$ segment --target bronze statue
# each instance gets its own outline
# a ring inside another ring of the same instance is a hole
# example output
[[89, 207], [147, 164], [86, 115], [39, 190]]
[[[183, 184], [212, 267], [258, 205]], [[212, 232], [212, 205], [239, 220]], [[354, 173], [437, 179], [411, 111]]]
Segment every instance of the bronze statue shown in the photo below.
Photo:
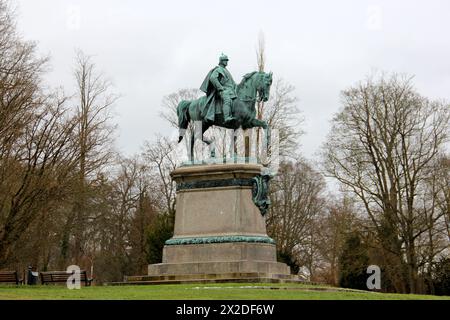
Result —
[[231, 113], [232, 104], [234, 99], [237, 97], [236, 92], [236, 84], [228, 70], [226, 68], [229, 59], [226, 55], [222, 54], [219, 59], [219, 65], [212, 69], [207, 75], [200, 88], [208, 96], [202, 114], [203, 118], [207, 121], [214, 122], [216, 112], [219, 113], [222, 109], [225, 124], [229, 123], [234, 120], [235, 120]]
[[[205, 131], [213, 125], [235, 130], [241, 127], [245, 130], [250, 128], [257, 127], [267, 128], [267, 123], [262, 120], [256, 119], [256, 110], [255, 105], [257, 98], [261, 101], [267, 101], [270, 93], [270, 87], [272, 83], [272, 73], [259, 72], [255, 71], [244, 75], [240, 84], [236, 86], [235, 82], [226, 67], [228, 59], [224, 54], [220, 58], [219, 65], [210, 71], [202, 84], [201, 89], [207, 95], [195, 100], [184, 100], [180, 102], [177, 108], [178, 124], [180, 131], [179, 142], [183, 139], [184, 133], [188, 127], [190, 121], [202, 121], [202, 141], [209, 145], [211, 141], [205, 139], [203, 135]], [[191, 132], [191, 159], [193, 162], [194, 132]]]

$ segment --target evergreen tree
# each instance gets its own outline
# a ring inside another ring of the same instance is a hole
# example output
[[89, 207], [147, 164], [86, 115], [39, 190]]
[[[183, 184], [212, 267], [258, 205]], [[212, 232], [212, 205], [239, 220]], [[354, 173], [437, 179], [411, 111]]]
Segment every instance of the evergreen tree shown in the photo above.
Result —
[[367, 289], [366, 283], [368, 276], [366, 272], [369, 263], [369, 259], [366, 246], [362, 242], [358, 234], [351, 234], [346, 238], [339, 260], [339, 267], [340, 271], [339, 280], [339, 285], [344, 288]]
[[155, 222], [150, 226], [147, 233], [147, 237], [148, 253], [147, 260], [149, 264], [162, 263], [162, 254], [164, 245], [166, 240], [170, 239], [173, 235], [173, 220], [172, 215], [168, 214], [162, 214], [157, 217]]
[[435, 294], [438, 295], [450, 295], [450, 258], [443, 258], [436, 264], [434, 272], [434, 280]]

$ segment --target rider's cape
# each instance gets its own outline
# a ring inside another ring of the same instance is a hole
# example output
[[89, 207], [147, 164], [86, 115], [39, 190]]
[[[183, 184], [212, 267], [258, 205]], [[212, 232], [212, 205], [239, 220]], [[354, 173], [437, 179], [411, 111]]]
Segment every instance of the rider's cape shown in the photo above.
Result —
[[206, 93], [207, 98], [205, 104], [202, 109], [201, 115], [204, 120], [214, 121], [215, 115], [217, 113], [221, 113], [221, 108], [222, 100], [219, 95], [219, 94], [213, 84], [211, 83], [210, 78], [213, 71], [220, 67], [217, 66], [210, 70], [203, 82], [200, 88], [200, 90]]

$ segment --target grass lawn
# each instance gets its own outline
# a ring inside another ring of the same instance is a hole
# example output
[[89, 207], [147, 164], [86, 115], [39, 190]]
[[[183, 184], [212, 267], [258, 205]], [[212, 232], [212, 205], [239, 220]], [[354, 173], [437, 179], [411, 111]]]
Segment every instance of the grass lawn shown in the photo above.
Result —
[[293, 284], [228, 284], [187, 284], [128, 286], [101, 286], [83, 287], [78, 290], [70, 290], [63, 286], [0, 286], [0, 299], [35, 299], [39, 300], [56, 299], [83, 299], [106, 300], [116, 299], [149, 300], [173, 300], [177, 299], [184, 300], [191, 299], [205, 300], [209, 299], [216, 300], [224, 299], [253, 300], [263, 299], [267, 300], [286, 299], [329, 300], [397, 300], [426, 299], [443, 299], [450, 300], [450, 296], [442, 297], [426, 295], [387, 294], [363, 291], [341, 289], [322, 286], [317, 286]]

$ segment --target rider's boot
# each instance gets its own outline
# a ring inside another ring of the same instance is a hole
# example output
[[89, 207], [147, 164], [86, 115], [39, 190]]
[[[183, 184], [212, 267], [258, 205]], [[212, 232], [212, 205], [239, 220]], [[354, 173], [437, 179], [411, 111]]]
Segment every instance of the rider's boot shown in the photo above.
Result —
[[236, 119], [231, 115], [231, 109], [230, 105], [226, 104], [224, 104], [223, 109], [224, 123], [226, 124]]

